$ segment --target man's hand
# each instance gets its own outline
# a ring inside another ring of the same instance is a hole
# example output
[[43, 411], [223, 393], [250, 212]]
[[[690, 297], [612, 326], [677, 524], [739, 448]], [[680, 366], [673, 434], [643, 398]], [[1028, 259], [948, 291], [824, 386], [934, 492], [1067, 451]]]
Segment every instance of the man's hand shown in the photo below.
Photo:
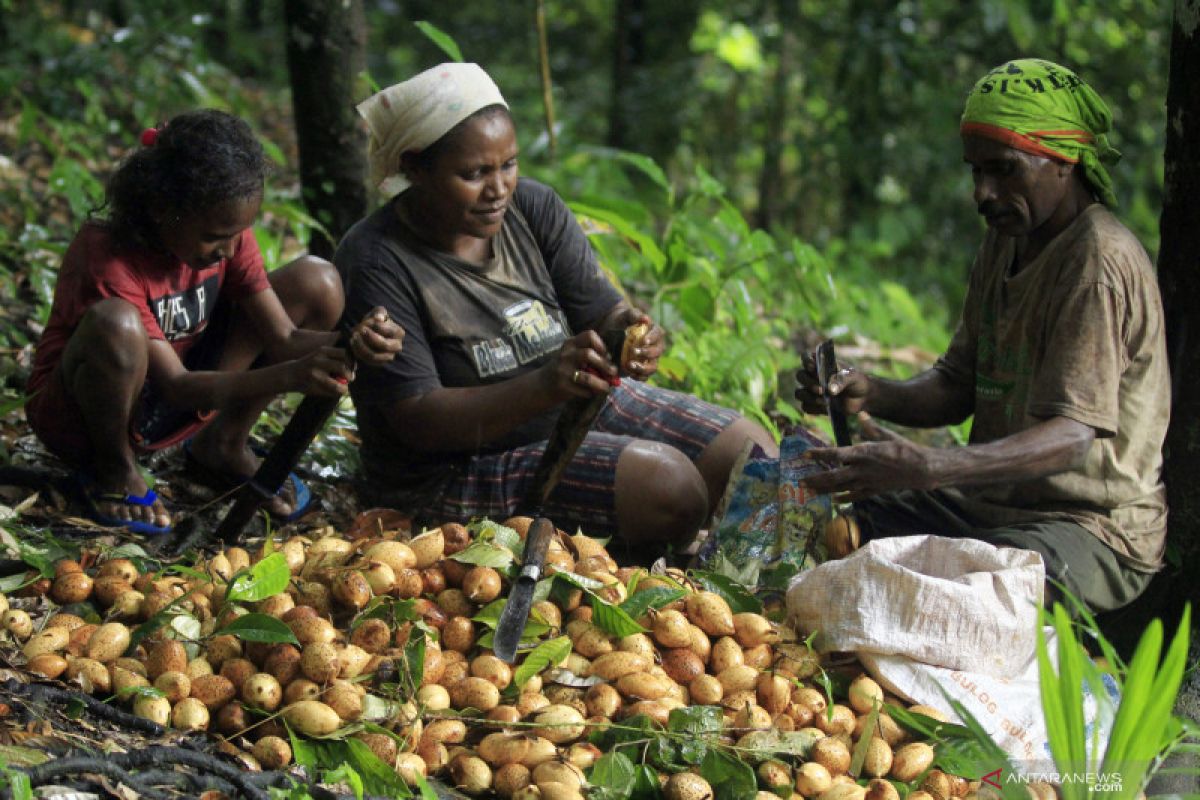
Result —
[[814, 492], [833, 495], [836, 502], [853, 502], [876, 494], [905, 489], [932, 489], [937, 487], [935, 463], [939, 455], [939, 450], [918, 445], [878, 425], [864, 413], [860, 413], [861, 434], [870, 441], [849, 447], [812, 449], [805, 456], [831, 468], [827, 471], [813, 474], [803, 480], [803, 484]]
[[358, 325], [352, 330], [349, 341], [351, 349], [359, 363], [379, 365], [389, 362], [401, 351], [405, 332], [399, 325], [391, 321], [384, 307], [376, 307], [366, 314]]
[[[851, 416], [866, 410], [867, 402], [871, 387], [869, 376], [851, 367], [847, 367], [840, 370], [830, 378], [829, 385], [830, 394], [840, 410]], [[800, 401], [804, 412], [812, 414], [824, 414], [828, 412], [827, 401], [818, 378], [816, 364], [811, 354], [803, 354], [802, 359], [803, 368], [796, 374], [798, 386], [794, 396]]]

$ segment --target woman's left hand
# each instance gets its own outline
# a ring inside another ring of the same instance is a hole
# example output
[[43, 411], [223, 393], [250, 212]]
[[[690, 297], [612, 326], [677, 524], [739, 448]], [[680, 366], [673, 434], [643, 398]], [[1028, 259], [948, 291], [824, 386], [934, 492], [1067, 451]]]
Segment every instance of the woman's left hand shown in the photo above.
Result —
[[353, 328], [349, 340], [351, 349], [359, 363], [379, 365], [389, 362], [401, 351], [405, 332], [399, 325], [390, 320], [388, 313], [383, 307], [376, 307], [366, 314], [360, 323]]
[[632, 378], [643, 381], [657, 372], [659, 359], [665, 350], [665, 331], [652, 321], [648, 315], [631, 308], [623, 321], [626, 327], [638, 324], [649, 325], [648, 331], [634, 347], [628, 366], [628, 373]]

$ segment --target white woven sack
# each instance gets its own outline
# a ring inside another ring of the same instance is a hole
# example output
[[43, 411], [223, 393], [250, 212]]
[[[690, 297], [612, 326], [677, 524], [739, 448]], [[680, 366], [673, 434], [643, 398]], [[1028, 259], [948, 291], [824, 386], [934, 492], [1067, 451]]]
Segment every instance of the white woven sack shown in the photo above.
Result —
[[1042, 606], [1045, 574], [1040, 553], [994, 546], [978, 540], [921, 535], [874, 540], [842, 560], [827, 562], [794, 577], [788, 589], [787, 602], [790, 622], [803, 634], [818, 632], [813, 644], [822, 652], [839, 651], [907, 656], [918, 662], [1005, 678], [1017, 676], [1033, 657], [1038, 623], [1037, 611]]

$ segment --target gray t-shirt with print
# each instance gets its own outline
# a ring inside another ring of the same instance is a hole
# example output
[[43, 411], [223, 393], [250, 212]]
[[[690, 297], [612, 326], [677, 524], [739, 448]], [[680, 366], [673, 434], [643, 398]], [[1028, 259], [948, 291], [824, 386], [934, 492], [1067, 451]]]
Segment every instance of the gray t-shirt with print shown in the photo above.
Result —
[[[472, 454], [418, 453], [397, 441], [385, 416], [393, 403], [444, 387], [478, 386], [504, 381], [536, 369], [551, 359], [568, 337], [598, 321], [620, 301], [620, 295], [600, 270], [595, 254], [570, 210], [550, 187], [522, 177], [493, 246], [493, 257], [480, 266], [424, 245], [398, 216], [395, 199], [358, 223], [346, 235], [333, 256], [348, 295], [342, 325], [349, 328], [373, 308], [381, 305], [406, 332], [402, 352], [386, 366], [360, 366], [351, 388], [362, 440], [362, 457], [369, 476], [393, 489], [419, 491], [436, 485]], [[503, 450], [547, 438], [557, 414], [553, 411], [524, 423], [501, 441], [490, 444], [489, 451]]]

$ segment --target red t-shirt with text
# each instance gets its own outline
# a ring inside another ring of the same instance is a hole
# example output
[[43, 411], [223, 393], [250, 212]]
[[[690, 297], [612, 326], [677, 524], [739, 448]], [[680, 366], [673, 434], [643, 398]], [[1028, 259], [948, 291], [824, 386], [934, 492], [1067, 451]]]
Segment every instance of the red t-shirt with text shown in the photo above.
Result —
[[250, 229], [243, 232], [233, 256], [203, 269], [195, 269], [167, 253], [116, 248], [106, 225], [90, 221], [81, 228], [69, 247], [59, 272], [49, 321], [37, 348], [33, 369], [26, 388], [29, 393], [39, 390], [56, 367], [70, 338], [89, 307], [103, 298], [121, 298], [137, 308], [149, 338], [168, 341], [181, 359], [204, 332], [219, 300], [227, 302], [251, 295], [270, 287], [258, 245]]

